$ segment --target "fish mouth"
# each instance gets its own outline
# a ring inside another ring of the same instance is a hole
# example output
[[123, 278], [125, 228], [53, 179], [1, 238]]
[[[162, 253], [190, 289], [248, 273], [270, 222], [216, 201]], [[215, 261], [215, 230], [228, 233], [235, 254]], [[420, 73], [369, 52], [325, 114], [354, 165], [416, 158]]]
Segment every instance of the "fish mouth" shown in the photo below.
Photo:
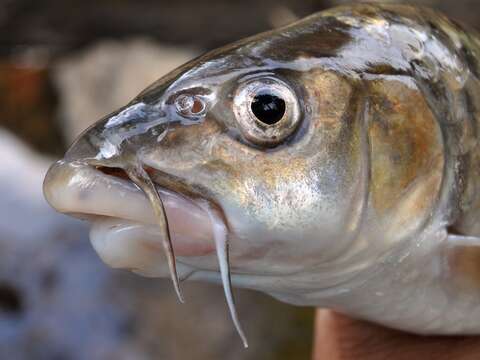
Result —
[[[51, 166], [44, 181], [44, 194], [50, 205], [60, 212], [91, 221], [93, 225], [91, 233], [92, 243], [104, 243], [106, 239], [112, 240], [117, 236], [122, 237], [128, 234], [134, 238], [145, 241], [153, 247], [160, 243], [164, 234], [158, 229], [156, 217], [148, 200], [140, 189], [130, 180], [123, 170], [116, 168], [110, 168], [60, 160]], [[183, 257], [208, 255], [215, 251], [212, 227], [208, 213], [204, 209], [197, 200], [175, 191], [170, 190], [155, 184], [158, 193], [164, 205], [175, 254]]]
[[[228, 238], [227, 227], [218, 206], [205, 199], [194, 199], [152, 183], [159, 196], [168, 224], [167, 235], [158, 228], [158, 214], [154, 214], [151, 203], [147, 199], [145, 192], [130, 179], [133, 176], [117, 168], [97, 167], [83, 163], [60, 160], [51, 166], [45, 178], [43, 188], [45, 197], [51, 206], [60, 212], [92, 221], [93, 225], [90, 235], [92, 244], [104, 261], [112, 267], [137, 269], [131, 266], [131, 256], [142, 259], [158, 254], [166, 235], [170, 238], [175, 255], [185, 257], [202, 256], [216, 253], [219, 263], [219, 268], [226, 298], [232, 319], [245, 347], [249, 346], [239, 322], [235, 308], [231, 285], [228, 255]], [[140, 254], [127, 253], [133, 249], [138, 252], [138, 246], [129, 247], [128, 244], [136, 243], [148, 244]], [[176, 269], [173, 276], [179, 301], [183, 302], [183, 298], [179, 290]], [[121, 262], [128, 258], [128, 266]]]

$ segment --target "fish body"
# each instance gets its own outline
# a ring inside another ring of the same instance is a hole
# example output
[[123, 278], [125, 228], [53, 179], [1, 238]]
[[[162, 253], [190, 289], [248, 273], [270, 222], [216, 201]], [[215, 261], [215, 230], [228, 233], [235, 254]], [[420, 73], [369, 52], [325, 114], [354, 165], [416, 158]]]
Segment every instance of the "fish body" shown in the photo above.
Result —
[[[324, 11], [282, 28], [254, 36], [203, 55], [157, 81], [119, 111], [104, 118], [80, 136], [61, 161], [53, 165], [44, 182], [45, 196], [55, 209], [93, 220], [91, 239], [96, 250], [108, 264], [152, 276], [165, 276], [170, 263], [170, 274], [179, 289], [177, 278], [223, 282], [234, 320], [239, 328], [229, 284], [256, 289], [292, 304], [327, 307], [394, 328], [421, 334], [480, 334], [480, 152], [478, 131], [480, 123], [480, 39], [432, 9], [408, 6], [356, 4]], [[155, 216], [147, 200], [152, 199]]]

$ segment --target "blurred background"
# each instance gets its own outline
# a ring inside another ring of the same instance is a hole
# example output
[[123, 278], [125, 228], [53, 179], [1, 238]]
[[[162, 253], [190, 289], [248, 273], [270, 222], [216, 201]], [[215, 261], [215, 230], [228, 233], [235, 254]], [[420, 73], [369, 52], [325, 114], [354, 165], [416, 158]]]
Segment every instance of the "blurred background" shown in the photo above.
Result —
[[[287, 306], [261, 294], [245, 290], [236, 290], [238, 309], [251, 346], [247, 351], [243, 349], [231, 323], [220, 286], [195, 283], [183, 284], [187, 303], [179, 306], [168, 280], [146, 279], [124, 271], [112, 270], [102, 264], [90, 246], [86, 224], [56, 213], [42, 200], [41, 185], [46, 169], [53, 160], [61, 157], [67, 146], [79, 132], [97, 119], [124, 104], [150, 83], [182, 63], [205, 51], [255, 33], [277, 27], [322, 9], [345, 2], [332, 0], [212, 0], [208, 1], [182, 0], [82, 0], [0, 0], [0, 359], [47, 359], [51, 360], [92, 359], [306, 359], [310, 357], [313, 323], [313, 309]], [[476, 28], [480, 27], [479, 2], [474, 0], [424, 0], [410, 2], [436, 7], [455, 19]]]

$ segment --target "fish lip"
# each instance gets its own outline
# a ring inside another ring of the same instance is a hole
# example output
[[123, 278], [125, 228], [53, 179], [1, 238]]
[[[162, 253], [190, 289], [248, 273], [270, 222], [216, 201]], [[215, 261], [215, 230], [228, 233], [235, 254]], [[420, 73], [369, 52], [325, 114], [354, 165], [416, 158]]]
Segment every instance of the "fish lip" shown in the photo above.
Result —
[[[106, 174], [96, 168], [97, 164], [92, 165], [82, 161], [67, 161], [63, 159], [54, 163], [49, 169], [44, 179], [43, 188], [44, 195], [48, 203], [59, 212], [94, 223], [109, 218], [113, 218], [146, 226], [156, 226], [157, 222], [149, 202], [142, 191], [132, 181]], [[205, 210], [198, 201], [204, 201], [212, 204], [211, 200], [194, 198], [177, 190], [172, 190], [162, 185], [155, 183], [157, 189], [165, 205], [167, 217], [172, 226], [175, 248], [176, 231], [180, 228], [179, 221], [174, 217], [181, 215], [184, 223], [193, 223], [192, 227], [199, 226], [198, 233], [192, 238], [206, 242], [191, 251], [187, 250], [176, 252], [178, 256], [202, 256], [215, 252], [215, 247], [211, 233], [211, 225], [208, 219], [208, 214], [201, 215]], [[101, 196], [96, 203], [91, 198], [93, 193]], [[214, 203], [215, 208], [220, 206]], [[185, 217], [190, 220], [185, 222]]]

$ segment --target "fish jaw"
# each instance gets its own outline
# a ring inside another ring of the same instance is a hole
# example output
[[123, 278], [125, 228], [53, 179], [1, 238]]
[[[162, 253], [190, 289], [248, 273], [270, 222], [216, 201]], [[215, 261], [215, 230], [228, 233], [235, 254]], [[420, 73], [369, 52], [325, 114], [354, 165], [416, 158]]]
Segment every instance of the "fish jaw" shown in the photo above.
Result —
[[[143, 263], [139, 253], [131, 252], [132, 258], [128, 259], [128, 251], [121, 249], [120, 244], [129, 245], [122, 241], [128, 233], [130, 241], [137, 241], [151, 251], [160, 248], [163, 234], [158, 228], [154, 214], [148, 201], [139, 188], [130, 181], [103, 173], [92, 166], [61, 160], [51, 166], [44, 181], [44, 194], [50, 205], [60, 212], [89, 220], [93, 223], [91, 241], [101, 257], [109, 265], [116, 268], [140, 268], [129, 264]], [[170, 228], [175, 253], [179, 256], [188, 257], [208, 255], [215, 251], [215, 246], [209, 216], [195, 201], [182, 195], [163, 188], [157, 188], [164, 204]], [[120, 258], [118, 251], [126, 253]], [[148, 250], [142, 256], [147, 257]]]
[[[237, 314], [231, 284], [228, 243], [228, 229], [221, 210], [215, 205], [204, 199], [195, 201], [173, 192], [157, 187], [155, 191], [159, 196], [164, 215], [167, 219], [167, 233], [154, 224], [158, 221], [157, 214], [148, 210], [147, 194], [131, 182], [108, 175], [89, 165], [59, 161], [50, 168], [44, 181], [44, 192], [46, 200], [58, 211], [91, 219], [93, 224], [90, 234], [92, 245], [104, 262], [114, 268], [123, 268], [131, 270], [142, 275], [156, 277], [172, 276], [172, 268], [169, 256], [178, 256], [184, 259], [188, 257], [199, 257], [216, 254], [218, 259], [218, 268], [223, 286], [227, 304], [235, 327], [245, 347], [249, 346]], [[180, 302], [184, 302], [178, 281], [191, 276], [197, 270], [186, 263], [177, 262], [174, 257], [174, 287]], [[166, 239], [172, 244], [170, 253], [164, 252]], [[158, 255], [163, 253], [165, 262], [160, 263]]]

